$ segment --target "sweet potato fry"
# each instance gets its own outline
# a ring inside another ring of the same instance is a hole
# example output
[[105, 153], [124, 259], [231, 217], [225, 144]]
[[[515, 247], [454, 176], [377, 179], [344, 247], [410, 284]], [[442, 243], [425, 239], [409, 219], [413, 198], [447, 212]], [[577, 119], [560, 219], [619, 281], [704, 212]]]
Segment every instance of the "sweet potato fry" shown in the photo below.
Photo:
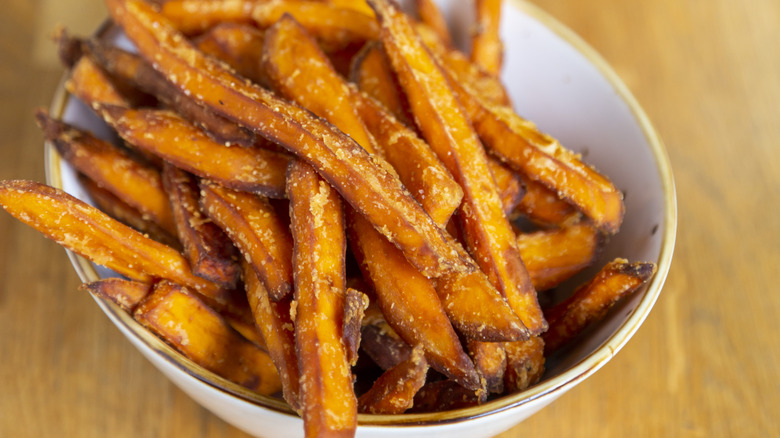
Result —
[[367, 15], [373, 16], [373, 10], [366, 4], [364, 0], [319, 0], [339, 8], [343, 8], [352, 9]]
[[42, 109], [35, 113], [37, 121], [47, 139], [52, 142], [62, 157], [74, 167], [125, 202], [142, 213], [143, 217], [153, 221], [170, 234], [175, 235], [176, 230], [169, 202], [158, 170], [135, 159], [123, 150], [86, 132], [48, 116]]
[[76, 62], [71, 71], [70, 76], [65, 85], [67, 91], [74, 95], [80, 100], [88, 105], [94, 102], [103, 102], [118, 105], [130, 105], [129, 101], [118, 91], [107, 74], [88, 57], [83, 57]]
[[94, 204], [99, 209], [118, 221], [135, 229], [146, 235], [154, 240], [178, 250], [182, 248], [181, 243], [176, 236], [171, 234], [164, 230], [154, 221], [144, 217], [142, 213], [128, 204], [112, 193], [101, 187], [95, 181], [80, 173], [78, 177], [79, 182], [89, 195]]
[[331, 123], [355, 140], [369, 152], [387, 160], [404, 184], [437, 224], [443, 227], [460, 203], [462, 191], [427, 145], [412, 132], [396, 121], [379, 105], [347, 84], [335, 71], [324, 54], [305, 30], [290, 17], [283, 17], [267, 31], [264, 61], [270, 78], [276, 90], [289, 99], [295, 101]]
[[405, 260], [401, 252], [391, 245], [363, 218], [353, 211], [348, 211], [348, 218], [351, 248], [358, 262], [366, 280], [371, 282], [379, 305], [386, 320], [395, 331], [408, 345], [421, 345], [431, 366], [435, 369], [457, 381], [464, 386], [476, 389], [480, 383], [473, 365], [463, 350], [460, 342], [447, 317], [447, 308], [443, 306], [431, 282]]
[[491, 282], [507, 299], [510, 305], [532, 334], [539, 334], [547, 328], [532, 285], [517, 248], [515, 235], [503, 211], [494, 181], [487, 163], [487, 156], [470, 124], [444, 74], [418, 37], [408, 17], [386, 0], [369, 0], [382, 26], [381, 37], [392, 64], [409, 99], [416, 120], [428, 143], [464, 190], [464, 199], [458, 218], [464, 233], [466, 245], [478, 264], [487, 274]]
[[159, 336], [197, 364], [229, 380], [265, 395], [270, 395], [279, 391], [281, 386], [278, 374], [268, 355], [256, 346], [239, 336], [225, 321], [222, 317], [182, 286], [166, 281], [155, 284], [154, 292], [138, 305], [134, 312], [134, 318]]
[[222, 303], [227, 302], [228, 292], [213, 283], [192, 274], [184, 257], [173, 249], [151, 239], [115, 220], [93, 207], [60, 190], [31, 181], [19, 180], [0, 181], [0, 204], [15, 217], [64, 247], [73, 251], [98, 264], [113, 270], [131, 279], [148, 282], [156, 278], [163, 278], [191, 287], [200, 293]]
[[564, 148], [558, 141], [547, 135], [540, 133], [532, 123], [519, 117], [511, 108], [493, 104], [480, 97], [476, 91], [468, 89], [466, 84], [458, 82], [456, 77], [450, 81], [457, 93], [459, 100], [470, 117], [474, 127], [487, 148], [496, 156], [510, 167], [531, 179], [540, 182], [574, 205], [594, 222], [600, 230], [611, 235], [618, 231], [624, 215], [623, 196], [608, 179], [584, 163], [572, 152]]
[[552, 190], [538, 182], [527, 178], [523, 178], [524, 184], [526, 189], [525, 194], [515, 209], [514, 213], [523, 215], [536, 224], [544, 226], [563, 226], [578, 221], [581, 215], [571, 204], [563, 200]]
[[94, 295], [113, 302], [118, 305], [127, 312], [132, 313], [136, 306], [147, 296], [153, 291], [153, 284], [118, 278], [107, 278], [101, 280], [82, 284], [78, 288]]
[[467, 56], [459, 51], [448, 47], [438, 36], [435, 31], [422, 24], [417, 24], [416, 29], [421, 39], [437, 59], [442, 67], [453, 77], [460, 81], [465, 81], [471, 89], [476, 90], [480, 96], [489, 102], [502, 105], [511, 106], [508, 93], [498, 77], [486, 71], [479, 66], [471, 62]]
[[366, 310], [366, 314], [362, 322], [361, 333], [361, 341], [360, 348], [364, 352], [383, 370], [387, 370], [397, 365], [405, 360], [410, 356], [412, 348], [405, 342], [400, 337], [387, 322], [378, 305], [372, 303]]
[[602, 319], [610, 308], [622, 298], [637, 289], [649, 280], [657, 270], [655, 264], [650, 262], [642, 262], [630, 263], [624, 259], [615, 259], [602, 268], [592, 280], [577, 289], [571, 297], [556, 305], [545, 312], [549, 320], [550, 327], [549, 331], [542, 335], [545, 345], [545, 355], [548, 356], [573, 339], [589, 325]]
[[223, 229], [243, 255], [253, 267], [274, 301], [278, 301], [285, 297], [292, 291], [293, 281], [292, 252], [292, 239], [287, 228], [277, 216], [273, 208], [266, 199], [253, 194], [235, 191], [202, 179], [200, 186], [201, 200], [201, 208], [219, 227]]
[[184, 171], [166, 163], [163, 172], [163, 182], [169, 197], [175, 220], [178, 236], [183, 245], [184, 253], [189, 262], [194, 274], [212, 281], [226, 288], [234, 288], [240, 277], [240, 269], [238, 263], [238, 252], [226, 234], [200, 211], [199, 204], [199, 190], [196, 178]]
[[545, 369], [544, 342], [541, 337], [535, 336], [526, 341], [510, 342], [504, 344], [506, 355], [506, 363], [507, 367], [504, 376], [504, 388], [509, 393], [521, 391], [538, 382], [541, 378]]
[[516, 174], [494, 158], [488, 156], [488, 165], [493, 175], [504, 212], [507, 217], [511, 214], [524, 197], [525, 193], [525, 187], [521, 178]]
[[283, 397], [294, 410], [300, 411], [300, 375], [296, 353], [294, 327], [290, 314], [290, 299], [283, 299], [275, 302], [270, 299], [268, 292], [260, 281], [253, 267], [246, 262], [242, 264], [247, 296], [255, 323], [263, 337], [269, 355], [277, 369], [281, 381]]
[[160, 157], [182, 169], [204, 178], [210, 179], [232, 189], [256, 193], [275, 198], [284, 197], [284, 185], [285, 171], [290, 159], [289, 156], [260, 148], [231, 147], [214, 141], [202, 131], [171, 111], [148, 109], [132, 109], [116, 106], [98, 104], [94, 106], [109, 125], [113, 127], [123, 139], [134, 146], [147, 152]]
[[376, 21], [369, 15], [348, 7], [341, 7], [324, 3], [295, 0], [273, 0], [269, 1], [237, 0], [228, 1], [218, 0], [172, 0], [166, 2], [161, 9], [161, 14], [169, 20], [175, 28], [186, 34], [200, 33], [222, 22], [247, 23], [253, 22], [261, 28], [269, 27], [287, 13], [291, 15], [316, 37], [325, 39], [330, 47], [344, 47], [376, 38], [378, 31]]
[[471, 61], [480, 66], [493, 75], [498, 75], [501, 69], [503, 56], [503, 44], [499, 35], [499, 31], [501, 16], [501, 8], [502, 0], [475, 0], [476, 18], [476, 25], [472, 34], [471, 47]]
[[517, 239], [519, 249], [535, 288], [539, 290], [551, 289], [591, 264], [595, 259], [603, 242], [603, 236], [589, 223], [584, 221], [576, 224], [558, 229], [542, 230], [530, 233], [519, 233]]
[[421, 22], [428, 26], [432, 30], [433, 30], [442, 42], [447, 46], [452, 46], [452, 40], [445, 17], [441, 11], [433, 0], [415, 0], [414, 2], [416, 10]]
[[358, 399], [358, 410], [363, 413], [380, 414], [400, 414], [412, 407], [415, 393], [425, 384], [428, 367], [422, 347], [418, 346], [413, 349], [410, 357], [381, 375], [374, 383], [371, 388]]
[[476, 406], [480, 404], [480, 400], [476, 393], [463, 387], [451, 380], [442, 380], [426, 383], [417, 393], [414, 398], [414, 406], [406, 412], [412, 413], [431, 412], [439, 412]]
[[264, 70], [261, 65], [264, 37], [263, 32], [249, 25], [233, 23], [221, 23], [197, 38], [196, 43], [198, 48], [205, 53], [224, 61], [244, 77], [264, 86], [269, 84]]
[[295, 333], [301, 380], [301, 405], [306, 437], [352, 435], [357, 427], [357, 402], [352, 384], [352, 376], [342, 338], [345, 297], [345, 254], [346, 242], [344, 217], [340, 197], [308, 164], [296, 160], [290, 166], [288, 173], [288, 195], [290, 199], [291, 226], [294, 243], [295, 289], [296, 308], [295, 315]]
[[363, 293], [355, 289], [347, 287], [346, 292], [344, 310], [342, 336], [349, 364], [355, 366], [358, 359], [358, 352], [361, 340], [361, 329], [364, 313], [369, 304], [369, 298]]
[[335, 71], [325, 55], [310, 35], [289, 15], [284, 15], [266, 31], [263, 61], [274, 90], [284, 97], [297, 103], [330, 122], [353, 139], [369, 152], [376, 153], [373, 140], [350, 101], [351, 90], [346, 83]]
[[132, 85], [144, 92], [154, 96], [171, 108], [206, 131], [215, 141], [226, 144], [236, 144], [244, 146], [250, 146], [255, 144], [255, 137], [251, 132], [203, 107], [178, 89], [153, 69], [151, 65], [138, 56], [94, 39], [89, 39], [87, 43], [90, 56], [94, 58], [99, 65], [115, 77]]
[[112, 18], [120, 25], [146, 58], [155, 60], [155, 65], [168, 79], [176, 79], [178, 89], [186, 90], [200, 102], [256, 132], [284, 146], [314, 167], [355, 209], [368, 218], [377, 229], [402, 250], [407, 258], [426, 275], [436, 278], [446, 273], [471, 271], [472, 267], [467, 265], [441, 231], [404, 188], [398, 179], [376, 162], [356, 143], [328, 124], [310, 113], [275, 96], [266, 90], [242, 81], [219, 64], [196, 50], [178, 33], [174, 30], [168, 21], [141, 0], [106, 0]]
[[412, 114], [405, 96], [390, 65], [380, 41], [372, 41], [367, 43], [355, 57], [352, 62], [350, 73], [350, 80], [356, 84], [359, 89], [378, 101], [394, 116], [407, 127], [415, 128]]
[[467, 348], [472, 359], [481, 376], [485, 393], [479, 393], [480, 398], [484, 401], [489, 393], [499, 394], [504, 391], [504, 376], [506, 369], [507, 359], [504, 347], [504, 343], [498, 342], [482, 342], [473, 340], [468, 342]]
[[82, 39], [71, 36], [65, 27], [59, 26], [53, 31], [53, 39], [57, 47], [57, 52], [61, 63], [67, 68], [72, 68], [82, 57], [86, 49], [84, 42]]

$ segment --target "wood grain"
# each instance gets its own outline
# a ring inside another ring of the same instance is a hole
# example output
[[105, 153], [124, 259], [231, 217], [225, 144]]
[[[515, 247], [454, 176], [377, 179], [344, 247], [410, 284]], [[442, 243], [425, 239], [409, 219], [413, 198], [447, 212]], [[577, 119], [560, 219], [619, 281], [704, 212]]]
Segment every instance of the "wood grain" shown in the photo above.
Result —
[[[775, 326], [780, 316], [780, 298], [774, 276], [780, 263], [780, 73], [780, 51], [776, 46], [780, 17], [780, 1], [766, 0], [748, 2], [679, 0], [634, 1], [612, 0], [531, 0], [576, 31], [611, 63], [643, 106], [666, 143], [674, 169], [678, 192], [679, 228], [674, 263], [661, 298], [645, 324], [621, 352], [601, 370], [547, 408], [499, 437], [557, 436], [608, 437], [641, 436], [780, 436], [780, 426], [772, 414], [780, 404], [780, 349]], [[247, 437], [200, 407], [172, 385], [135, 351], [86, 295], [76, 290], [78, 281], [62, 250], [5, 214], [0, 215], [0, 437]], [[48, 105], [61, 73], [59, 66], [41, 59], [53, 17], [84, 33], [104, 16], [101, 0], [33, 1], [5, 0], [0, 18], [0, 178], [28, 178], [43, 180], [42, 138], [32, 120], [33, 107]]]

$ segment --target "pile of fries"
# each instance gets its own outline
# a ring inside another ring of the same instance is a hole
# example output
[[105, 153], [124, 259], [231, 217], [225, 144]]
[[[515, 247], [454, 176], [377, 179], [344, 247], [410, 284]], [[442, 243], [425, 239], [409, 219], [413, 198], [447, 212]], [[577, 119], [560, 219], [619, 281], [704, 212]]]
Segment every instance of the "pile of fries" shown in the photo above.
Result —
[[8, 212], [69, 249], [124, 276], [82, 285], [83, 289], [117, 303], [143, 325], [199, 365], [263, 395], [279, 394], [303, 417], [306, 436], [354, 435], [358, 413], [432, 412], [476, 405], [498, 396], [522, 390], [542, 378], [545, 360], [625, 296], [643, 285], [655, 272], [654, 264], [614, 259], [566, 300], [543, 309], [536, 293], [552, 289], [593, 263], [609, 236], [618, 232], [624, 213], [622, 195], [609, 180], [514, 112], [500, 78], [502, 44], [497, 35], [501, 1], [476, 0], [477, 24], [470, 57], [454, 49], [442, 14], [430, 0], [416, 0], [417, 18], [411, 18], [390, 0], [347, 1], [255, 0], [170, 0], [153, 4], [138, 0], [106, 0], [110, 14], [139, 52], [127, 52], [99, 38], [79, 39], [60, 31], [57, 38], [62, 60], [70, 70], [66, 90], [95, 111], [123, 140], [115, 145], [39, 111], [36, 116], [46, 138], [76, 170], [97, 209], [55, 188], [28, 181], [0, 181], [0, 203]]

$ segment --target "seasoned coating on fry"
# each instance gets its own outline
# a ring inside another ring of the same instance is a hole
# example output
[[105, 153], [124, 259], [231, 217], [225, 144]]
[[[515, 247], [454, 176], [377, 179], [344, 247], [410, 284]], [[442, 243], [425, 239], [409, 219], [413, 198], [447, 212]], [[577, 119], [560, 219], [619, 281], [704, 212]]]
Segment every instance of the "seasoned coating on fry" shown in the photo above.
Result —
[[493, 75], [499, 75], [502, 66], [503, 56], [503, 44], [499, 35], [499, 31], [501, 16], [501, 8], [502, 0], [475, 0], [476, 22], [472, 35], [471, 44], [471, 61], [480, 66]]
[[109, 191], [101, 187], [94, 181], [80, 172], [77, 177], [79, 182], [88, 194], [96, 207], [116, 220], [137, 230], [146, 235], [154, 240], [178, 250], [182, 249], [182, 245], [176, 236], [171, 234], [164, 230], [154, 221], [144, 217], [142, 213]]
[[446, 309], [442, 304], [431, 281], [422, 275], [404, 258], [402, 254], [377, 232], [371, 226], [364, 218], [352, 211], [348, 211], [348, 219], [351, 249], [357, 260], [366, 280], [370, 282], [386, 320], [395, 331], [408, 345], [421, 345], [426, 353], [427, 360], [433, 368], [457, 381], [464, 386], [476, 389], [480, 383], [473, 365], [464, 351], [458, 338], [447, 317]]
[[360, 413], [383, 414], [400, 414], [412, 407], [415, 393], [425, 384], [428, 367], [422, 347], [418, 345], [413, 349], [409, 358], [392, 368], [384, 372], [374, 383], [369, 390], [358, 399], [358, 409]]
[[87, 132], [62, 122], [51, 117], [40, 109], [36, 114], [36, 119], [46, 138], [53, 143], [60, 155], [76, 169], [98, 183], [99, 186], [109, 191], [140, 212], [145, 219], [153, 221], [169, 234], [176, 235], [176, 229], [168, 198], [163, 185], [160, 173], [157, 169], [136, 159], [120, 148], [100, 139]]
[[242, 81], [221, 65], [195, 50], [182, 36], [173, 29], [168, 21], [140, 0], [107, 0], [107, 6], [114, 20], [123, 27], [126, 33], [146, 58], [156, 60], [155, 66], [182, 90], [188, 90], [198, 101], [260, 134], [284, 146], [310, 164], [357, 210], [367, 217], [377, 229], [402, 250], [407, 258], [427, 276], [435, 277], [454, 272], [467, 272], [473, 269], [460, 258], [452, 244], [446, 240], [442, 232], [403, 187], [399, 180], [371, 158], [359, 145], [328, 124], [313, 116], [307, 111], [278, 98], [266, 90]]
[[468, 352], [480, 374], [482, 381], [482, 386], [483, 390], [479, 394], [480, 398], [484, 401], [489, 393], [498, 394], [504, 392], [504, 377], [507, 361], [506, 353], [503, 342], [481, 342], [472, 340], [467, 343]]
[[164, 186], [168, 194], [176, 225], [177, 233], [183, 246], [183, 253], [188, 260], [194, 274], [207, 279], [227, 288], [234, 288], [240, 278], [240, 268], [238, 264], [238, 252], [226, 234], [205, 215], [201, 211], [199, 205], [199, 193], [198, 182], [196, 178], [184, 171], [166, 163], [162, 173]]
[[277, 301], [291, 294], [293, 286], [292, 239], [287, 228], [279, 218], [267, 199], [250, 193], [235, 191], [210, 181], [200, 180], [200, 203], [202, 211], [227, 234], [244, 257], [253, 267], [274, 301]]
[[545, 370], [544, 342], [541, 337], [535, 336], [526, 341], [512, 342], [505, 343], [504, 346], [506, 353], [506, 371], [504, 375], [504, 386], [506, 391], [510, 393], [521, 391], [538, 382], [541, 378]]
[[608, 310], [622, 298], [628, 295], [646, 283], [656, 273], [656, 264], [649, 262], [640, 262], [630, 263], [626, 260], [618, 258], [607, 264], [598, 272], [594, 278], [577, 289], [571, 297], [545, 311], [550, 323], [550, 328], [548, 332], [542, 335], [545, 345], [545, 355], [548, 356], [570, 341], [580, 333], [588, 326], [604, 318]]
[[295, 290], [295, 333], [301, 380], [301, 404], [305, 435], [309, 437], [326, 436], [352, 436], [357, 426], [357, 401], [352, 384], [353, 380], [343, 340], [343, 321], [345, 301], [345, 258], [346, 240], [343, 209], [339, 195], [306, 163], [296, 160], [290, 166], [288, 173], [288, 195], [290, 200], [291, 228], [294, 242]]
[[261, 62], [264, 40], [264, 33], [250, 25], [234, 23], [220, 23], [199, 37], [195, 41], [198, 48], [205, 53], [223, 61], [232, 67], [238, 73], [248, 79], [263, 86], [268, 86], [268, 80]]
[[275, 368], [268, 355], [255, 345], [247, 341], [231, 328], [221, 316], [185, 288], [172, 282], [163, 281], [156, 284], [153, 293], [137, 306], [133, 315], [136, 320], [155, 333], [195, 363], [231, 381], [264, 395], [272, 395], [281, 389], [280, 380]]
[[116, 106], [97, 104], [95, 107], [109, 125], [116, 129], [119, 135], [130, 144], [151, 154], [156, 155], [182, 169], [204, 178], [212, 180], [232, 189], [256, 193], [270, 197], [279, 198], [284, 197], [285, 170], [290, 160], [289, 156], [261, 148], [250, 148], [234, 147], [216, 142], [201, 130], [171, 111], [150, 109], [132, 109]]
[[90, 56], [103, 68], [117, 78], [131, 85], [144, 92], [154, 96], [188, 120], [199, 126], [218, 142], [226, 144], [233, 144], [248, 146], [255, 144], [255, 137], [251, 132], [203, 107], [185, 93], [179, 90], [154, 69], [151, 64], [145, 61], [140, 56], [91, 38], [87, 42]]
[[402, 86], [406, 92], [418, 125], [433, 150], [463, 188], [464, 198], [458, 217], [466, 245], [479, 267], [487, 274], [490, 281], [507, 299], [510, 305], [532, 334], [539, 334], [547, 328], [534, 290], [517, 248], [515, 235], [502, 209], [496, 186], [489, 168], [485, 151], [440, 67], [418, 37], [410, 20], [397, 7], [386, 0], [368, 0], [376, 13], [382, 27], [381, 38]]
[[525, 193], [525, 186], [521, 177], [505, 166], [499, 161], [492, 157], [488, 157], [488, 165], [493, 175], [504, 212], [507, 217], [512, 213], [524, 197]]
[[534, 285], [537, 290], [545, 290], [553, 288], [594, 262], [600, 251], [604, 238], [593, 225], [585, 220], [575, 224], [557, 229], [541, 230], [530, 233], [521, 233], [517, 235], [518, 246]]
[[118, 278], [107, 278], [100, 280], [81, 284], [78, 289], [86, 291], [94, 295], [113, 302], [121, 307], [125, 311], [132, 313], [136, 306], [147, 296], [153, 291], [153, 284]]
[[295, 344], [294, 325], [290, 315], [291, 303], [290, 299], [283, 299], [275, 302], [271, 300], [267, 291], [260, 281], [253, 267], [245, 261], [242, 265], [247, 296], [254, 321], [264, 340], [268, 353], [278, 372], [282, 386], [283, 399], [295, 410], [300, 412], [300, 374]]
[[64, 247], [73, 251], [98, 264], [113, 270], [131, 279], [148, 282], [156, 278], [164, 278], [188, 286], [218, 303], [229, 303], [229, 292], [204, 279], [193, 275], [186, 260], [179, 252], [147, 237], [61, 190], [31, 181], [19, 180], [0, 181], [0, 205], [15, 217]]
[[130, 105], [130, 102], [122, 95], [104, 70], [97, 65], [89, 57], [82, 57], [75, 64], [70, 72], [70, 76], [66, 82], [65, 87], [67, 91], [75, 96], [84, 103], [91, 106], [92, 102], [101, 102], [119, 105]]

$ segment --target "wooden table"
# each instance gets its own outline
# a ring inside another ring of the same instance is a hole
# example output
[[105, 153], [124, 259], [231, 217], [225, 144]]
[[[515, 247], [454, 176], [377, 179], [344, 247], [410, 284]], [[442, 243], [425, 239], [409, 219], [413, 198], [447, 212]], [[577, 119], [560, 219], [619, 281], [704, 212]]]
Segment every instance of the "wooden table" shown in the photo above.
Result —
[[[780, 403], [780, 344], [777, 333], [780, 305], [777, 283], [772, 280], [780, 265], [780, 54], [777, 44], [780, 8], [778, 1], [687, 0], [532, 0], [580, 34], [612, 64], [645, 109], [667, 145], [675, 172], [679, 209], [679, 229], [674, 263], [663, 294], [646, 323], [618, 356], [603, 369], [544, 410], [500, 437], [608, 436], [780, 436], [780, 423], [774, 418]], [[245, 435], [198, 406], [146, 362], [77, 286], [79, 282], [62, 249], [3, 213], [0, 223], [0, 437], [237, 437]], [[106, 14], [100, 0], [8, 0], [0, 17], [0, 179], [25, 178], [43, 180], [42, 139], [30, 116], [34, 107], [47, 105], [62, 71], [46, 38], [58, 20], [82, 35], [94, 28]]]

